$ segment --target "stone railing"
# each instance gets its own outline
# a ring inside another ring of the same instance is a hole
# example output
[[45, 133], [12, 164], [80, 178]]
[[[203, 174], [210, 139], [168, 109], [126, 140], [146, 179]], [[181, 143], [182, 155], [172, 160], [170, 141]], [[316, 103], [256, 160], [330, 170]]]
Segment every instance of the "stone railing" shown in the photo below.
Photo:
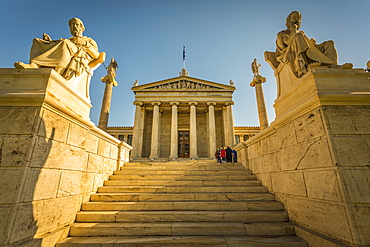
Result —
[[76, 214], [80, 209], [82, 203], [89, 200], [89, 195], [97, 190], [114, 170], [129, 160], [129, 154], [131, 147], [97, 128], [88, 118], [91, 105], [72, 88], [68, 84], [61, 76], [51, 69], [0, 69], [0, 211], [0, 246], [13, 246], [19, 244], [26, 246], [53, 246], [59, 240], [67, 236], [70, 224], [74, 222]]
[[251, 170], [276, 197], [279, 201], [283, 202], [288, 213], [291, 221], [297, 224], [296, 234], [310, 243], [310, 246], [370, 246], [370, 240], [370, 168], [370, 130], [369, 126], [370, 116], [370, 99], [368, 75], [362, 70], [353, 70], [331, 69], [319, 67], [296, 82], [296, 86], [287, 94], [275, 101], [277, 116], [270, 126], [255, 136], [235, 147], [238, 152], [239, 159], [245, 167]]

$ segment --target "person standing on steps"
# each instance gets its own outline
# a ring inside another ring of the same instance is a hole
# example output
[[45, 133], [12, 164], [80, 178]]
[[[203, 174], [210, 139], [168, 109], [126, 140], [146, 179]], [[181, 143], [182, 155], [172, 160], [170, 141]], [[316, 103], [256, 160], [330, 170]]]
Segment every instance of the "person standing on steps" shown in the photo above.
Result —
[[231, 150], [230, 145], [228, 145], [226, 151], [226, 162], [232, 162], [232, 148]]
[[221, 154], [220, 149], [217, 148], [216, 153], [215, 151], [215, 156], [217, 163], [221, 163]]
[[226, 163], [226, 151], [224, 147], [225, 146], [221, 146], [220, 152], [221, 154], [221, 163]]
[[232, 150], [232, 155], [233, 163], [237, 163], [237, 151], [233, 149]]

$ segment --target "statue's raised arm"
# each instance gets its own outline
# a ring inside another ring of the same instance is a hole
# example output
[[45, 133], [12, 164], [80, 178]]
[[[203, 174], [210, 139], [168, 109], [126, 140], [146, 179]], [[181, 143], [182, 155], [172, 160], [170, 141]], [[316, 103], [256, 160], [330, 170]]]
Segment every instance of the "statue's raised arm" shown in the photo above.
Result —
[[30, 54], [30, 63], [28, 64], [21, 62], [17, 62], [13, 65], [17, 68], [35, 68], [48, 67], [53, 68], [66, 79], [69, 80], [74, 77], [77, 77], [85, 72], [90, 75], [90, 68], [93, 68], [100, 63], [104, 63], [105, 53], [99, 53], [97, 44], [93, 39], [82, 35], [84, 33], [85, 27], [82, 21], [77, 18], [71, 18], [68, 23], [70, 28], [70, 32], [72, 36], [70, 39], [52, 40], [49, 35], [44, 34], [42, 39], [36, 38], [33, 41]]

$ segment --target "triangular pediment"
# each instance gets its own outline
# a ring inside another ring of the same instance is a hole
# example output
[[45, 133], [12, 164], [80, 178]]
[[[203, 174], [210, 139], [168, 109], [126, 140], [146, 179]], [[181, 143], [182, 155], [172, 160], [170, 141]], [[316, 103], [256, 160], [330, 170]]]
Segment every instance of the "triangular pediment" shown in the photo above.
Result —
[[211, 90], [234, 91], [236, 88], [232, 86], [196, 78], [186, 76], [182, 76], [164, 80], [158, 81], [132, 87], [132, 91], [137, 91], [146, 90], [150, 91], [163, 90], [182, 90], [180, 91], [187, 90]]

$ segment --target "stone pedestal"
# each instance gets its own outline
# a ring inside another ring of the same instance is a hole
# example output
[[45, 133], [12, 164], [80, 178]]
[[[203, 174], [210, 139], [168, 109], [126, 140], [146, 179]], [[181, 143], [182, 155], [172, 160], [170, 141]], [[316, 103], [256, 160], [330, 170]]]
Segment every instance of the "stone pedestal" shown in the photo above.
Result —
[[[242, 162], [249, 165], [252, 170], [278, 199], [283, 202], [291, 220], [300, 226], [296, 228], [297, 235], [303, 238], [313, 246], [335, 246], [339, 243], [344, 243], [353, 246], [370, 246], [370, 240], [370, 178], [370, 85], [367, 73], [360, 69], [332, 69], [325, 67], [316, 67], [299, 79], [290, 78], [291, 82], [284, 89], [284, 84], [280, 84], [280, 96], [275, 100], [276, 119], [264, 131], [236, 147], [239, 152], [247, 148], [247, 161]], [[280, 78], [281, 83], [285, 81]]]
[[89, 119], [90, 105], [86, 96], [82, 95], [63, 78], [52, 69], [0, 69], [0, 190], [0, 246], [16, 246], [22, 242], [22, 246], [54, 246], [56, 242], [67, 236], [69, 229], [69, 224], [73, 223], [77, 212], [81, 208], [81, 203], [87, 201], [90, 194], [95, 192], [115, 169], [128, 161], [128, 155], [131, 147], [96, 127]]

